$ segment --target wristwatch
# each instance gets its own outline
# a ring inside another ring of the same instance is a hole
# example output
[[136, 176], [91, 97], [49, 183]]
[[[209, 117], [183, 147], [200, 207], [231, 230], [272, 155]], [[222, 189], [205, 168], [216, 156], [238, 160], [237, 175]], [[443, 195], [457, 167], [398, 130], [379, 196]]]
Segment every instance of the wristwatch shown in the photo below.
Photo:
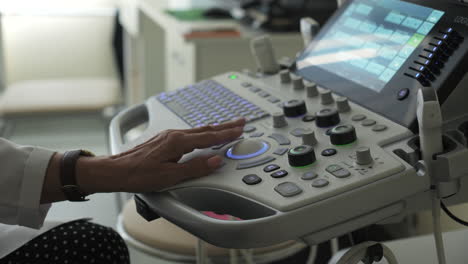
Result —
[[85, 199], [86, 195], [80, 188], [77, 184], [76, 177], [76, 164], [79, 158], [83, 156], [86, 157], [92, 157], [96, 155], [88, 151], [84, 150], [74, 150], [65, 152], [61, 160], [60, 165], [60, 172], [61, 188], [67, 200], [74, 202], [88, 201], [90, 199]]

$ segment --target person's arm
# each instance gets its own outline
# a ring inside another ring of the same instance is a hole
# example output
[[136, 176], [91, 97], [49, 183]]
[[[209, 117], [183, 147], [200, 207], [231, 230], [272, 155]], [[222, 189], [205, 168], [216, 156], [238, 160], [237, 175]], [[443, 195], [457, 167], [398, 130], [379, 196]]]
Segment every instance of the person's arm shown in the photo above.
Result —
[[42, 224], [46, 215], [50, 205], [46, 204], [40, 205], [42, 187], [49, 162], [54, 154], [54, 151], [49, 150], [37, 147], [25, 146], [21, 146], [0, 137], [0, 222], [5, 224], [26, 226], [33, 228], [39, 228]]
[[[145, 143], [120, 155], [100, 157], [82, 157], [77, 161], [76, 171], [77, 185], [87, 194], [106, 192], [141, 192], [158, 191], [189, 179], [208, 175], [221, 166], [222, 158], [218, 156], [202, 156], [183, 163], [178, 163], [184, 154], [190, 153], [195, 149], [201, 149], [233, 140], [242, 135], [245, 122], [243, 119], [218, 126], [213, 126], [184, 130], [172, 130], [164, 131]], [[57, 152], [50, 160], [42, 190], [41, 203], [49, 203], [64, 200], [65, 198], [61, 190], [60, 177], [60, 161], [63, 155]]]

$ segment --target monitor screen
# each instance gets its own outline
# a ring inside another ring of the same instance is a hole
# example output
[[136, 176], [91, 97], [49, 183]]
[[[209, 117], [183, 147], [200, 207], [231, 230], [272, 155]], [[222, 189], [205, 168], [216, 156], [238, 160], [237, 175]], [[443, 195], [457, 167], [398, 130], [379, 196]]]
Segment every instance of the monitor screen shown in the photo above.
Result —
[[412, 3], [396, 0], [353, 0], [344, 11], [327, 30], [322, 31], [315, 39], [314, 43], [304, 52], [297, 62], [297, 66], [299, 70], [311, 67], [316, 67], [368, 88], [376, 92], [380, 92], [399, 70], [444, 14], [443, 11], [417, 5]]

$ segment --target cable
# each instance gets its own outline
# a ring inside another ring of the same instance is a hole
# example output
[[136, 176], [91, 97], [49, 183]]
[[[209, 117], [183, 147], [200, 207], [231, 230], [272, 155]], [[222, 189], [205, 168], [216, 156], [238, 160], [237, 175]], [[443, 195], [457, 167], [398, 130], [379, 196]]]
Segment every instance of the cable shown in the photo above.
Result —
[[329, 264], [356, 264], [360, 263], [366, 256], [368, 252], [368, 248], [379, 244], [382, 248], [382, 252], [383, 256], [389, 264], [399, 264], [395, 256], [391, 250], [386, 246], [377, 242], [368, 241], [357, 245], [352, 247], [345, 252], [342, 256], [337, 259], [338, 256], [334, 257], [330, 260]]
[[311, 248], [310, 249], [308, 258], [306, 264], [314, 264], [317, 256], [317, 253], [318, 249], [317, 251], [318, 246], [314, 245], [309, 247]]
[[456, 216], [447, 208], [445, 204], [441, 201], [441, 207], [446, 214], [453, 220], [461, 225], [468, 226], [468, 222], [465, 221], [461, 219]]
[[335, 255], [339, 250], [339, 245], [338, 240], [337, 238], [333, 238], [330, 242], [332, 255]]
[[352, 247], [353, 246], [355, 245], [354, 237], [353, 239], [353, 234], [352, 233], [348, 233], [347, 235], [350, 243]]
[[437, 255], [439, 264], [446, 264], [446, 261], [443, 241], [441, 227], [440, 212], [441, 202], [439, 198], [438, 197], [437, 192], [436, 190], [432, 190], [432, 209], [433, 223], [434, 235], [436, 247]]

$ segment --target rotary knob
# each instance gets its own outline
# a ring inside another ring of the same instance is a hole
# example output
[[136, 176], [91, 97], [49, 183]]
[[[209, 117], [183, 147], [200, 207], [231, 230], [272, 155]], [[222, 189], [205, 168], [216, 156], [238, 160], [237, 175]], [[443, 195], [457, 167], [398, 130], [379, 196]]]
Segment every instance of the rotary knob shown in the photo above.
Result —
[[291, 82], [291, 80], [290, 71], [286, 69], [287, 70], [281, 70], [280, 73], [280, 77], [281, 83], [286, 84]]
[[333, 103], [334, 101], [334, 97], [333, 99], [332, 92], [329, 90], [324, 90], [320, 92], [321, 104], [324, 105], [328, 105]]
[[301, 100], [291, 100], [284, 103], [283, 106], [284, 115], [287, 117], [297, 117], [303, 115], [307, 113], [307, 107], [305, 101]]
[[370, 149], [367, 147], [361, 147], [356, 150], [356, 163], [360, 165], [369, 165], [373, 163], [373, 158], [371, 154]]
[[337, 108], [340, 113], [344, 113], [347, 112], [351, 110], [348, 99], [344, 97], [340, 97], [336, 99]]
[[304, 88], [304, 82], [302, 77], [298, 76], [294, 76], [292, 79], [293, 85], [293, 89], [296, 90], [303, 90]]
[[313, 146], [317, 144], [317, 141], [314, 130], [309, 132], [307, 132], [302, 135], [302, 139], [303, 145]]
[[339, 124], [341, 120], [340, 119], [339, 112], [335, 109], [328, 109], [328, 108], [320, 111], [316, 113], [316, 125], [321, 128], [325, 128], [334, 126]]
[[318, 92], [317, 84], [308, 82], [305, 86], [306, 88], [307, 93], [307, 97], [310, 98], [318, 96], [319, 93]]
[[330, 139], [332, 144], [335, 145], [345, 145], [350, 144], [356, 141], [357, 140], [356, 131], [353, 125], [341, 125], [336, 127], [331, 130]]
[[279, 112], [277, 112], [272, 115], [273, 120], [273, 127], [275, 128], [279, 128], [286, 127], [288, 124], [283, 113]]
[[289, 150], [288, 154], [288, 158], [289, 164], [293, 167], [300, 167], [307, 166], [313, 164], [316, 160], [315, 152], [314, 151], [313, 147], [306, 145], [302, 145]]

